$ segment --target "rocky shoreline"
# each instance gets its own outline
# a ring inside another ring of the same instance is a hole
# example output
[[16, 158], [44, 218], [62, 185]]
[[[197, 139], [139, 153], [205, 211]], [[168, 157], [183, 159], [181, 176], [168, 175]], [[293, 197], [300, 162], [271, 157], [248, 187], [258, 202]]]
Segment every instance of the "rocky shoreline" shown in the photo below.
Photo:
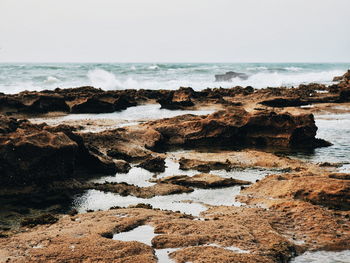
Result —
[[[4, 205], [6, 211], [0, 213], [0, 262], [157, 262], [157, 253], [163, 249], [173, 249], [169, 256], [175, 262], [287, 262], [306, 251], [324, 250], [337, 251], [350, 249], [350, 174], [338, 172], [339, 163], [313, 163], [279, 154], [280, 152], [312, 150], [322, 147], [329, 147], [333, 143], [316, 137], [317, 128], [314, 114], [350, 113], [350, 70], [342, 76], [335, 77], [333, 85], [310, 84], [292, 88], [285, 87], [258, 89], [250, 87], [219, 88], [196, 91], [188, 87], [175, 90], [129, 90], [105, 91], [91, 87], [85, 87], [37, 92], [22, 92], [14, 95], [0, 94], [0, 200], [18, 200], [23, 205], [14, 209]], [[90, 190], [145, 200], [163, 196], [185, 195], [204, 189], [212, 191], [232, 187], [241, 189], [234, 198], [242, 206], [213, 205], [202, 203], [207, 208], [198, 216], [156, 208], [147, 203], [122, 207], [117, 204], [108, 211], [78, 211], [56, 203], [70, 203], [75, 194]], [[158, 119], [154, 116], [128, 125], [118, 126], [121, 120], [109, 120], [113, 125], [103, 130], [91, 130], [90, 126], [95, 127], [101, 125], [101, 120], [88, 121], [80, 119], [67, 123], [56, 117], [69, 115], [110, 113], [144, 105], [155, 105], [173, 111], [210, 109], [213, 113], [202, 115], [188, 114]], [[155, 235], [150, 246], [139, 241], [127, 242], [113, 239], [114, 234], [130, 231], [145, 225], [153, 226]], [[133, 169], [145, 170], [153, 176], [141, 185], [114, 181], [97, 182], [93, 179], [127, 173]], [[250, 181], [229, 176], [231, 172], [240, 169], [267, 169], [276, 170], [260, 180]], [[48, 209], [39, 209], [34, 213], [22, 203], [34, 196], [37, 200], [50, 195], [53, 200], [47, 202]], [[182, 174], [176, 174], [167, 167], [169, 158], [177, 165]]]

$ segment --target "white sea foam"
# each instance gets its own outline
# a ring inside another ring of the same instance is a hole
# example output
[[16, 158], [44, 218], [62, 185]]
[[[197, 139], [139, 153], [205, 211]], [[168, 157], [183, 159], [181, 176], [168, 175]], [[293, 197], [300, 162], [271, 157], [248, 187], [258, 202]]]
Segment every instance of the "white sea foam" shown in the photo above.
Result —
[[[237, 78], [232, 81], [233, 85], [247, 86], [249, 85], [258, 88], [270, 87], [289, 86], [303, 84], [314, 82], [321, 83], [331, 83], [333, 77], [339, 75], [343, 74], [343, 71], [333, 70], [332, 71], [310, 72], [301, 72], [289, 73], [277, 72], [262, 72], [251, 75], [249, 77], [247, 80], [242, 80]], [[219, 83], [223, 85], [228, 85], [223, 83]]]
[[188, 86], [193, 88], [196, 90], [201, 90], [210, 87], [223, 87], [228, 88], [234, 86], [252, 86], [256, 88], [287, 86], [296, 86], [300, 84], [305, 84], [313, 82], [330, 84], [334, 76], [343, 74], [343, 72], [337, 70], [318, 72], [299, 72], [297, 71], [293, 73], [273, 72], [261, 72], [250, 75], [246, 81], [235, 77], [231, 82], [214, 82], [214, 76], [190, 76], [183, 74], [175, 79], [170, 79], [160, 76], [156, 76], [149, 78], [139, 77], [139, 79], [131, 77], [126, 78], [118, 77], [112, 73], [101, 69], [96, 69], [89, 72], [88, 75], [91, 85], [107, 90], [116, 89], [176, 89], [182, 86]]
[[44, 82], [44, 83], [49, 84], [55, 83], [60, 81], [59, 80], [59, 79], [55, 77], [51, 76], [48, 76]]
[[[331, 84], [334, 76], [342, 75], [350, 65], [341, 64], [337, 65], [331, 64], [260, 64], [157, 64], [66, 64], [54, 65], [28, 64], [20, 65], [12, 64], [0, 64], [0, 92], [11, 93], [16, 93], [25, 90], [34, 90], [53, 89], [57, 87], [64, 88], [68, 88], [80, 86], [90, 85], [107, 90], [120, 89], [176, 89], [182, 86], [188, 86], [197, 90], [201, 90], [210, 87], [222, 87], [226, 88], [234, 86], [252, 86], [256, 88], [283, 86], [296, 86], [302, 83], [316, 82], [320, 83]], [[215, 82], [214, 74], [220, 74], [230, 71], [246, 73], [250, 77], [246, 80], [236, 78], [229, 82]]]
[[159, 69], [159, 66], [157, 65], [152, 65], [148, 67], [148, 69], [155, 70]]
[[298, 67], [286, 67], [285, 69], [289, 71], [292, 71], [297, 72], [303, 70], [302, 68]]
[[93, 70], [88, 72], [88, 77], [90, 81], [91, 85], [95, 86], [96, 87], [100, 87], [107, 90], [119, 88], [121, 88], [121, 83], [116, 77], [113, 73], [106, 71], [102, 69], [95, 69]]

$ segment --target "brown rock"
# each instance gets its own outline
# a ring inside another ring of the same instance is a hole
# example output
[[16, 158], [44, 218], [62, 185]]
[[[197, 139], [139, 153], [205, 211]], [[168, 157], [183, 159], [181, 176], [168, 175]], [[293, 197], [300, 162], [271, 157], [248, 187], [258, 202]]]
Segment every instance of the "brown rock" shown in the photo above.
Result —
[[336, 174], [324, 175], [318, 175], [310, 173], [298, 173], [294, 174], [271, 175], [242, 191], [245, 194], [250, 194], [254, 196], [264, 197], [276, 199], [301, 200], [314, 204], [336, 209], [350, 210], [350, 181], [342, 178], [347, 177], [343, 174], [340, 174], [339, 178]]
[[158, 184], [159, 183], [175, 184], [184, 186], [188, 187], [209, 188], [219, 188], [232, 186], [237, 185], [245, 185], [250, 184], [250, 182], [231, 178], [223, 178], [219, 176], [211, 174], [198, 174], [191, 177], [186, 175], [169, 176], [156, 180]]
[[124, 183], [106, 183], [102, 184], [94, 184], [88, 188], [93, 188], [97, 190], [108, 192], [112, 192], [117, 193], [123, 196], [132, 195], [141, 198], [151, 198], [155, 196], [171, 195], [173, 194], [188, 193], [193, 191], [193, 189], [186, 187], [178, 185], [172, 184], [156, 184], [152, 186], [146, 187], [141, 187]]
[[350, 80], [350, 70], [348, 70], [345, 74], [341, 76], [337, 76], [333, 78], [333, 81], [346, 81]]
[[193, 104], [191, 97], [192, 99], [195, 95], [195, 91], [191, 88], [187, 88], [181, 87], [181, 88], [175, 91], [173, 91], [161, 98], [156, 101], [161, 105], [161, 108], [171, 109], [172, 110], [179, 109], [183, 109], [187, 107], [194, 106], [194, 102]]
[[81, 137], [73, 133], [66, 127], [56, 127], [54, 128], [43, 125], [34, 125], [26, 121], [19, 121], [2, 117], [0, 122], [2, 129], [5, 133], [0, 133], [0, 180], [3, 185], [16, 185], [36, 183], [46, 183], [55, 180], [59, 180], [76, 177], [78, 171], [84, 170], [83, 174], [88, 173], [102, 173], [112, 174], [116, 172], [115, 165], [111, 160], [107, 160], [100, 152], [95, 149], [85, 147]]
[[27, 112], [28, 113], [43, 113], [59, 111], [62, 112], [69, 112], [69, 107], [62, 96], [56, 95], [43, 94], [33, 95], [29, 94], [26, 96], [22, 96], [24, 97], [20, 100], [26, 107], [23, 111]]
[[306, 170], [310, 169], [314, 170], [318, 170], [318, 165], [307, 163], [300, 160], [290, 158], [276, 155], [275, 154], [262, 151], [245, 149], [238, 151], [217, 151], [211, 152], [193, 151], [175, 154], [175, 158], [179, 160], [180, 169], [185, 170], [230, 170], [236, 168], [258, 168], [279, 169], [283, 169], [284, 171], [295, 170]]
[[123, 160], [115, 160], [114, 162], [116, 165], [117, 173], [128, 173], [131, 168], [130, 164], [127, 162]]
[[226, 170], [228, 171], [232, 169], [232, 165], [231, 164], [228, 160], [224, 161], [219, 161], [221, 160], [216, 161], [192, 159], [188, 159], [183, 157], [179, 160], [180, 169], [183, 170], [190, 170], [190, 169], [199, 171], [204, 172], [208, 172], [212, 170]]
[[151, 157], [153, 153], [152, 149], [159, 145], [162, 138], [161, 134], [153, 129], [148, 129], [144, 127], [134, 126], [133, 127], [121, 128], [114, 130], [106, 131], [99, 133], [85, 133], [81, 134], [86, 144], [96, 147], [100, 150], [105, 153], [109, 156], [116, 159], [122, 159], [128, 161], [144, 160]]
[[81, 100], [80, 99], [72, 105], [71, 110], [72, 113], [108, 113], [113, 112], [115, 111], [113, 103], [111, 103], [107, 101], [101, 100], [97, 98], [91, 97], [93, 98], [88, 98]]
[[165, 170], [165, 158], [163, 158], [159, 156], [155, 157], [152, 157], [145, 160], [141, 162], [138, 166], [143, 168], [151, 172], [159, 173], [160, 172], [164, 172]]
[[216, 112], [207, 116], [184, 115], [172, 118], [155, 121], [147, 123], [145, 125], [158, 131], [164, 139], [164, 144], [175, 145], [211, 144], [238, 145], [279, 146], [280, 147], [316, 147], [330, 145], [325, 142], [315, 139], [317, 128], [312, 114], [294, 116], [288, 113], [278, 114], [271, 112], [260, 112], [251, 114], [242, 109], [234, 108], [229, 110]]

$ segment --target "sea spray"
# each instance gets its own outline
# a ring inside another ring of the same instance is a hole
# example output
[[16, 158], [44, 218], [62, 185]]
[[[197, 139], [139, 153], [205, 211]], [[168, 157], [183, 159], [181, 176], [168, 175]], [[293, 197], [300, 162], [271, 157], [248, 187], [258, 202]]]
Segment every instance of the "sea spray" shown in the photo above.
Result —
[[[207, 88], [222, 87], [227, 88], [235, 86], [252, 86], [256, 88], [283, 86], [295, 86], [306, 83], [314, 82], [331, 84], [334, 76], [341, 75], [350, 67], [350, 63], [330, 64], [281, 63], [210, 63], [108, 63], [86, 63], [44, 64], [0, 64], [0, 92], [9, 93], [15, 93], [26, 90], [37, 90], [61, 88], [69, 88], [90, 85], [107, 90], [120, 89], [176, 89], [182, 86], [189, 86], [198, 91]], [[215, 82], [215, 75], [224, 73], [229, 71], [233, 71], [246, 74], [250, 77], [246, 80], [235, 78], [230, 82]]]

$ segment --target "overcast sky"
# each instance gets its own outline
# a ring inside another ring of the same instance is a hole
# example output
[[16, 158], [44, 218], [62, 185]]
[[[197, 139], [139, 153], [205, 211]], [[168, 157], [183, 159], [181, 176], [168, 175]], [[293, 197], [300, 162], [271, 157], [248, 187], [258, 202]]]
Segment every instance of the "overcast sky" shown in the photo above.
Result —
[[0, 0], [0, 61], [37, 62], [343, 62], [350, 62], [350, 0], [172, 0]]

